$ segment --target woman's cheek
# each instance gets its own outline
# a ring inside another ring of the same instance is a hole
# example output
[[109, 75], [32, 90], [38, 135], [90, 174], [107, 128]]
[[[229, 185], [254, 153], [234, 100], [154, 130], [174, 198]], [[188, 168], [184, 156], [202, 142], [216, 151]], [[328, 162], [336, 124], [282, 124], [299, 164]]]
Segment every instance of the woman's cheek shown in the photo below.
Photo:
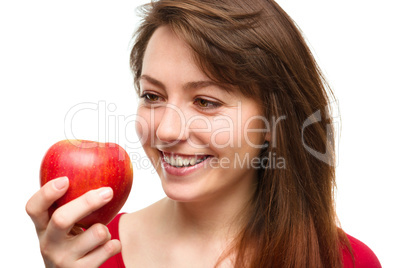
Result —
[[220, 149], [231, 148], [235, 146], [236, 146], [235, 141], [236, 136], [234, 135], [236, 134], [235, 127], [236, 123], [232, 118], [228, 117], [224, 116], [226, 117], [215, 118], [213, 123], [210, 138], [211, 145], [216, 148]]
[[138, 137], [140, 141], [142, 146], [143, 146], [149, 142], [150, 140], [150, 122], [149, 118], [146, 118], [148, 117], [143, 115], [145, 114], [140, 113], [140, 110], [139, 110], [136, 117], [135, 126], [136, 132]]

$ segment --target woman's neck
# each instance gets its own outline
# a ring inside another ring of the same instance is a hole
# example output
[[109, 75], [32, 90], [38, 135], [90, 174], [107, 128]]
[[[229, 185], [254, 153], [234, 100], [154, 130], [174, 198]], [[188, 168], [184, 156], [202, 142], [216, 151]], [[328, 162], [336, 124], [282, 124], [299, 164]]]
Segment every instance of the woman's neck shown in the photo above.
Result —
[[164, 202], [166, 217], [171, 223], [164, 227], [170, 227], [172, 232], [179, 232], [181, 237], [188, 235], [193, 237], [196, 236], [202, 240], [217, 239], [226, 239], [235, 237], [242, 228], [246, 217], [247, 211], [249, 211], [249, 204], [255, 189], [253, 185], [249, 185], [240, 191], [234, 191], [233, 194], [226, 193], [221, 195], [217, 194], [217, 197], [206, 200], [187, 202], [181, 202], [166, 198]]

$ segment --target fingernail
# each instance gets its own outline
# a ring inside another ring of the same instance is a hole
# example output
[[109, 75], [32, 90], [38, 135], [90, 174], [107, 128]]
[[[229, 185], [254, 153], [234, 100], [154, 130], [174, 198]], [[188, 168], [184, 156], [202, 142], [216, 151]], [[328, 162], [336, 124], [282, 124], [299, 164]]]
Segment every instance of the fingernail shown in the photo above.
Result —
[[113, 193], [111, 188], [107, 188], [107, 189], [102, 190], [99, 194], [101, 198], [105, 199], [109, 199], [112, 195]]
[[63, 177], [59, 178], [54, 181], [54, 185], [57, 190], [61, 190], [65, 188], [68, 183], [68, 178], [66, 177]]

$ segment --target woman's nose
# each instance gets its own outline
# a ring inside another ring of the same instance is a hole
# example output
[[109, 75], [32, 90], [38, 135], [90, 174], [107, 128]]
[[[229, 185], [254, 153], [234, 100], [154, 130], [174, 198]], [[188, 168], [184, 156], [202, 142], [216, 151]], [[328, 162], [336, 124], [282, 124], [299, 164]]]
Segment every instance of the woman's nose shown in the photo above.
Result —
[[183, 110], [178, 107], [178, 106], [168, 103], [165, 107], [163, 111], [158, 126], [157, 124], [156, 135], [159, 140], [169, 144], [170, 145], [175, 142], [180, 142], [178, 141], [186, 140], [188, 135], [188, 131], [186, 125], [186, 118]]

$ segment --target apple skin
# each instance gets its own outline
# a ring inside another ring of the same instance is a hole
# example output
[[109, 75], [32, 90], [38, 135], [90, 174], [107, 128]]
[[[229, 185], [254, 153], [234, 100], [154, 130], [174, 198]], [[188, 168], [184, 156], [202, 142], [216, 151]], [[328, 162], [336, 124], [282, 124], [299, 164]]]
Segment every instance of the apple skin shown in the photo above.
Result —
[[126, 151], [121, 147], [114, 143], [101, 143], [92, 141], [80, 140], [64, 140], [58, 142], [49, 148], [42, 161], [40, 171], [40, 182], [41, 186], [54, 179], [65, 176], [69, 178], [69, 188], [65, 194], [53, 204], [49, 210], [50, 215], [59, 207], [73, 200], [91, 190], [103, 187], [111, 187], [113, 190], [113, 196], [112, 200], [102, 207], [79, 221], [76, 225], [86, 229], [96, 223], [108, 224], [113, 219], [123, 206], [127, 199], [131, 190], [133, 178], [133, 170], [131, 161]]

